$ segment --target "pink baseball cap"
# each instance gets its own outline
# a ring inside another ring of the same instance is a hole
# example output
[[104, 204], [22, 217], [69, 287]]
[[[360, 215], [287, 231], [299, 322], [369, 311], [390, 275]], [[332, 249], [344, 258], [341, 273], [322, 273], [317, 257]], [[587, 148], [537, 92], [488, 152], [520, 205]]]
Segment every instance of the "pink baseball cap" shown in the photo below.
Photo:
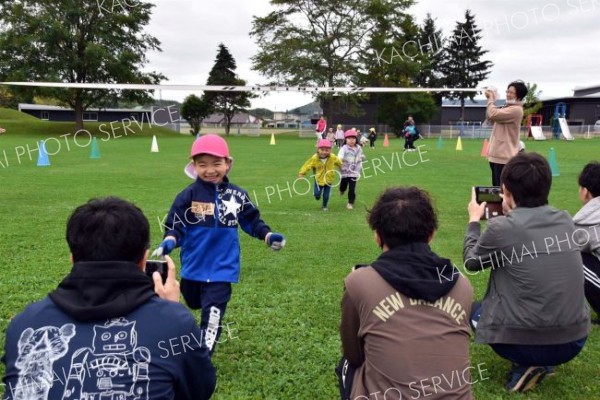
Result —
[[[233, 166], [233, 159], [230, 155], [227, 143], [223, 138], [216, 134], [206, 134], [195, 140], [192, 146], [190, 154], [190, 159], [197, 155], [204, 154], [208, 154], [217, 157], [221, 157], [228, 158], [231, 162], [228, 172], [229, 173]], [[185, 175], [194, 180], [198, 177], [192, 160], [184, 168]]]
[[319, 139], [317, 145], [318, 148], [331, 148], [332, 146], [332, 142], [327, 139]]
[[344, 138], [353, 137], [357, 138], [357, 133], [354, 129], [350, 129], [344, 132]]
[[229, 149], [227, 143], [221, 136], [214, 134], [208, 134], [202, 136], [193, 142], [191, 151], [190, 158], [200, 154], [207, 154], [212, 155], [218, 157], [230, 158]]

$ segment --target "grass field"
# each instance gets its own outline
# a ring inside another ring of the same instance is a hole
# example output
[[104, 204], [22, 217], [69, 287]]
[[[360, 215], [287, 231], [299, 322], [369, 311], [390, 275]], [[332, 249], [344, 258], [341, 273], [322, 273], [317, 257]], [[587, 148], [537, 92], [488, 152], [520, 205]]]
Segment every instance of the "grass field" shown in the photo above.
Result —
[[[338, 395], [334, 368], [340, 356], [338, 329], [343, 280], [354, 264], [372, 262], [380, 252], [365, 221], [366, 210], [384, 188], [395, 185], [417, 185], [429, 191], [435, 199], [440, 226], [431, 248], [461, 266], [463, 236], [468, 218], [466, 210], [472, 185], [489, 185], [491, 175], [486, 160], [480, 156], [482, 141], [465, 139], [462, 151], [455, 151], [455, 141], [446, 140], [442, 149], [438, 149], [436, 139], [418, 141], [420, 152], [406, 153], [403, 159], [401, 139], [391, 138], [387, 149], [379, 139], [376, 150], [364, 149], [369, 160], [363, 179], [358, 182], [356, 208], [348, 212], [345, 201], [333, 190], [328, 213], [323, 212], [308, 190], [307, 182], [295, 181], [300, 166], [314, 152], [314, 140], [278, 134], [276, 146], [269, 145], [270, 136], [228, 138], [235, 164], [229, 178], [247, 190], [256, 201], [267, 224], [286, 235], [287, 247], [276, 253], [240, 231], [242, 247], [242, 273], [225, 316], [230, 332], [225, 332], [213, 358], [218, 370], [218, 385], [214, 399], [335, 399]], [[70, 269], [65, 239], [65, 222], [73, 208], [96, 196], [117, 195], [137, 203], [151, 222], [153, 247], [161, 241], [160, 222], [177, 193], [192, 181], [181, 173], [193, 138], [171, 134], [156, 127], [123, 135], [123, 130], [107, 136], [96, 123], [85, 125], [92, 134], [97, 135], [101, 159], [89, 160], [90, 146], [78, 146], [73, 139], [73, 124], [46, 123], [31, 119], [20, 120], [0, 111], [0, 125], [8, 130], [0, 139], [0, 228], [0, 249], [3, 277], [0, 281], [0, 344], [3, 348], [7, 323], [29, 303], [47, 295]], [[575, 360], [558, 368], [556, 375], [525, 396], [507, 394], [502, 386], [510, 363], [499, 358], [487, 346], [471, 345], [472, 365], [482, 364], [484, 379], [472, 385], [475, 398], [586, 399], [598, 398], [600, 391], [600, 329], [595, 326], [583, 351]], [[586, 162], [599, 157], [599, 140], [577, 140], [573, 142], [527, 142], [527, 149], [548, 156], [551, 146], [556, 152], [560, 173], [554, 180], [550, 203], [573, 214], [581, 207], [577, 195], [577, 175]], [[52, 166], [36, 167], [35, 141], [50, 136], [58, 139], [47, 142]], [[488, 272], [470, 277], [477, 297], [484, 295]], [[157, 134], [160, 153], [150, 153], [151, 137]], [[85, 136], [78, 137], [79, 144], [86, 144]], [[26, 148], [33, 149], [30, 161]]]

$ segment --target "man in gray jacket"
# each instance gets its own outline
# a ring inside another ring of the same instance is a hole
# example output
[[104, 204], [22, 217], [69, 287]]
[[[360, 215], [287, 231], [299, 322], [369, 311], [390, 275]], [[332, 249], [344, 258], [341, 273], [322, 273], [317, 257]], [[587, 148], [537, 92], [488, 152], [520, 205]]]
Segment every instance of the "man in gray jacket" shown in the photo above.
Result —
[[482, 235], [480, 223], [486, 204], [477, 204], [474, 193], [468, 207], [469, 221], [463, 248], [464, 265], [467, 270], [478, 271], [491, 268], [487, 291], [479, 307], [474, 306], [472, 322], [476, 330], [476, 343], [488, 343], [497, 354], [514, 363], [506, 388], [512, 392], [523, 392], [533, 388], [547, 373], [553, 372], [553, 367], [570, 361], [581, 351], [590, 329], [589, 310], [584, 298], [582, 262], [579, 247], [573, 240], [575, 228], [569, 215], [548, 205], [548, 196], [552, 180], [550, 167], [543, 157], [535, 153], [521, 153], [511, 159], [503, 169], [501, 176], [504, 215], [491, 219]]
[[[585, 294], [588, 301], [596, 313], [600, 315], [600, 162], [590, 162], [584, 168], [580, 174], [578, 179], [579, 189], [579, 196], [584, 205], [573, 218], [576, 227], [575, 236], [575, 240], [581, 247], [585, 280]], [[594, 321], [600, 325], [600, 318]]]

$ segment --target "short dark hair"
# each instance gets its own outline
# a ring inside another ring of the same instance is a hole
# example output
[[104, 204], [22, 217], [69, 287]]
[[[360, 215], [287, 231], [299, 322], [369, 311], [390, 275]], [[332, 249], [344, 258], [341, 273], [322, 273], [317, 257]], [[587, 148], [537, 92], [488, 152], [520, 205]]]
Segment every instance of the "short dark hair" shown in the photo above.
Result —
[[578, 181], [579, 186], [585, 188], [590, 192], [593, 197], [597, 197], [600, 196], [600, 162], [594, 161], [590, 162], [584, 167], [579, 176]]
[[133, 204], [117, 197], [107, 197], [105, 198], [92, 199], [76, 208], [67, 221], [66, 237], [74, 262], [85, 261], [128, 261], [137, 263], [142, 260], [149, 245], [150, 235], [150, 230], [148, 221], [140, 209]]
[[525, 83], [521, 80], [517, 80], [510, 83], [507, 88], [514, 87], [516, 92], [516, 96], [518, 100], [522, 100], [527, 94], [528, 93], [528, 89]]
[[542, 206], [548, 204], [548, 198], [552, 181], [552, 175], [550, 167], [547, 161], [544, 157], [537, 153], [519, 153], [510, 160], [503, 169], [501, 175], [501, 182], [512, 194], [517, 206], [530, 208]]
[[390, 249], [396, 247], [413, 242], [422, 242], [427, 243], [431, 236], [437, 228], [437, 217], [429, 193], [417, 187], [393, 187], [384, 191], [378, 199], [372, 209], [368, 211], [368, 223], [371, 229], [378, 233], [383, 244], [387, 245]]

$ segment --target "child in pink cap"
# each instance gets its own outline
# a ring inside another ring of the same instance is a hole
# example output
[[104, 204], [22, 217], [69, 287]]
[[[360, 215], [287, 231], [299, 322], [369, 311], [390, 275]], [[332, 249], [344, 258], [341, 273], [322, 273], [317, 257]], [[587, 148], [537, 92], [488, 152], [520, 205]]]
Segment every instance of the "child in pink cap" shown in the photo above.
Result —
[[357, 139], [358, 133], [353, 129], [345, 131], [345, 143], [340, 150], [337, 157], [342, 160], [340, 190], [340, 195], [344, 195], [346, 189], [349, 189], [348, 194], [348, 200], [347, 209], [352, 210], [355, 201], [356, 195], [355, 193], [356, 183], [360, 176], [362, 163], [365, 159], [363, 152], [362, 147], [357, 144]]
[[195, 178], [194, 182], [176, 196], [165, 222], [165, 237], [159, 247], [152, 253], [153, 257], [169, 254], [176, 247], [181, 247], [181, 291], [188, 306], [192, 309], [202, 309], [200, 327], [203, 334], [203, 340], [212, 353], [221, 333], [222, 319], [231, 296], [231, 283], [238, 283], [240, 271], [240, 250], [238, 225], [249, 235], [264, 241], [272, 250], [280, 250], [286, 244], [283, 234], [271, 232], [270, 228], [261, 218], [260, 213], [245, 190], [229, 182], [227, 175], [231, 168], [233, 160], [230, 155], [226, 141], [218, 135], [210, 134], [201, 137], [193, 143], [190, 156], [192, 168], [186, 167], [186, 174]]
[[342, 167], [342, 162], [338, 157], [331, 153], [332, 143], [326, 139], [320, 139], [317, 144], [317, 153], [310, 157], [303, 165], [299, 172], [299, 178], [303, 178], [308, 171], [312, 169], [315, 180], [314, 185], [314, 194], [316, 201], [320, 200], [321, 194], [323, 198], [322, 211], [328, 211], [327, 205], [329, 200], [331, 187], [335, 176], [335, 167]]

